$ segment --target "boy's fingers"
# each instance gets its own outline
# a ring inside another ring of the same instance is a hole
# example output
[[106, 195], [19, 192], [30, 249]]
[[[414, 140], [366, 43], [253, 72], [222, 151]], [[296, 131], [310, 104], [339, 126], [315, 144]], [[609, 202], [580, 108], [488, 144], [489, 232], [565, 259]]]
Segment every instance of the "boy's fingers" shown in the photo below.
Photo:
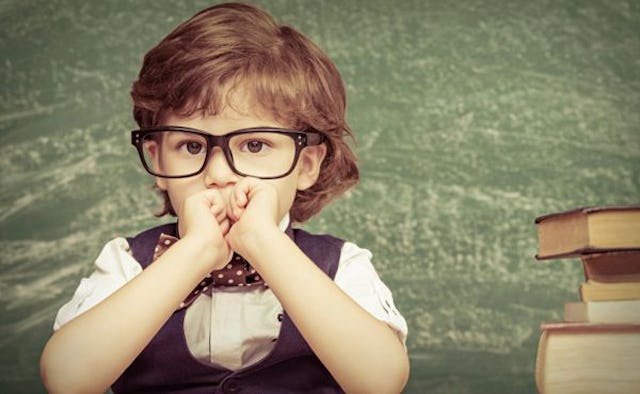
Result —
[[240, 207], [245, 207], [247, 204], [248, 200], [247, 195], [249, 191], [249, 190], [246, 184], [242, 183], [240, 183], [235, 189], [233, 194], [235, 198], [236, 205]]
[[248, 178], [244, 178], [239, 182], [235, 185], [229, 198], [229, 203], [227, 208], [229, 215], [234, 221], [238, 221], [244, 209], [247, 205], [249, 201], [248, 194], [250, 191], [249, 183], [248, 185], [247, 180]]
[[236, 186], [236, 192], [240, 193], [241, 191], [242, 195], [238, 197], [241, 199], [241, 203], [238, 205], [244, 206], [248, 203], [251, 197], [254, 193], [259, 188], [261, 184], [259, 179], [250, 177], [246, 177], [241, 180]]
[[230, 203], [227, 209], [228, 215], [228, 217], [232, 219], [234, 222], [239, 220], [241, 215], [242, 215], [243, 209], [244, 208], [239, 207], [236, 203], [232, 202], [233, 203]]
[[212, 206], [211, 211], [215, 217], [219, 224], [220, 223], [227, 217], [227, 211], [223, 207], [217, 206]]
[[230, 226], [229, 219], [225, 217], [222, 221], [219, 222], [220, 229], [223, 236], [227, 234], [230, 228]]
[[235, 198], [235, 194], [233, 191], [229, 196], [228, 205], [227, 203], [226, 210], [227, 214], [233, 221], [237, 221], [237, 218], [235, 217], [234, 210], [234, 206], [236, 206]]
[[223, 207], [226, 205], [223, 197], [219, 190], [215, 189], [208, 189], [204, 191], [203, 190], [203, 195], [211, 207]]
[[236, 221], [240, 219], [244, 210], [243, 209], [239, 207], [235, 207], [234, 210], [234, 216], [236, 217]]

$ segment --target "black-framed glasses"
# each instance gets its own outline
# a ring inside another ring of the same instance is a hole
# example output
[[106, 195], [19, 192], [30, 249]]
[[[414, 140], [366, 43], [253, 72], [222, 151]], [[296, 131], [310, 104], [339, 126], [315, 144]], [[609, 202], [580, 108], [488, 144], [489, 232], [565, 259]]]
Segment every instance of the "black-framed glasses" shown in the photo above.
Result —
[[131, 131], [131, 142], [137, 149], [144, 168], [152, 175], [165, 178], [182, 178], [197, 175], [204, 170], [213, 153], [213, 148], [217, 146], [221, 149], [231, 170], [238, 175], [255, 177], [262, 179], [274, 179], [287, 176], [292, 172], [304, 147], [322, 144], [324, 136], [316, 131], [305, 131], [268, 127], [256, 127], [237, 130], [218, 136], [193, 128], [177, 126], [154, 126]]

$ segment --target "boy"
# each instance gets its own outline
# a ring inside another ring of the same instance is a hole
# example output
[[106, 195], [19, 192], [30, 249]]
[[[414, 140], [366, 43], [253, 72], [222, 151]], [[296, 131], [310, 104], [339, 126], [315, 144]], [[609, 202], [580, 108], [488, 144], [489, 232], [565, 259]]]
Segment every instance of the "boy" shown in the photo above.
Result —
[[156, 185], [165, 198], [165, 212], [178, 216], [178, 223], [153, 228], [126, 240], [120, 237], [108, 243], [96, 261], [97, 271], [80, 285], [73, 299], [58, 312], [54, 334], [44, 349], [41, 364], [42, 378], [50, 392], [100, 392], [111, 386], [114, 392], [326, 392], [399, 392], [407, 382], [408, 360], [404, 344], [407, 324], [394, 307], [392, 297], [371, 266], [369, 252], [334, 237], [313, 235], [291, 228], [290, 222], [304, 222], [358, 181], [355, 159], [344, 138], [351, 133], [346, 123], [344, 86], [334, 65], [318, 47], [292, 28], [277, 25], [267, 13], [253, 6], [231, 3], [205, 9], [178, 27], [146, 55], [138, 80], [133, 84], [134, 116], [141, 129], [131, 132], [144, 167], [156, 177]]

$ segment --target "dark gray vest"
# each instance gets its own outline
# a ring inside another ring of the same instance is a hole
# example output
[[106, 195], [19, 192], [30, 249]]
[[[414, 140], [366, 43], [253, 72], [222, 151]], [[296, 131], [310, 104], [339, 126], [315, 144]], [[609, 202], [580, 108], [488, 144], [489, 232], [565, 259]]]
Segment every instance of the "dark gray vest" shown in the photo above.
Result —
[[[276, 345], [271, 353], [255, 365], [236, 371], [213, 367], [194, 358], [189, 351], [183, 330], [186, 307], [174, 313], [147, 346], [111, 387], [114, 393], [307, 393], [334, 393], [342, 391], [333, 378], [312, 351], [285, 311]], [[313, 235], [298, 229], [286, 231], [302, 251], [324, 272], [333, 279], [337, 269], [343, 241], [328, 235]], [[176, 224], [167, 224], [146, 231], [128, 240], [135, 258], [144, 269], [151, 263], [154, 249], [160, 233], [176, 236]]]

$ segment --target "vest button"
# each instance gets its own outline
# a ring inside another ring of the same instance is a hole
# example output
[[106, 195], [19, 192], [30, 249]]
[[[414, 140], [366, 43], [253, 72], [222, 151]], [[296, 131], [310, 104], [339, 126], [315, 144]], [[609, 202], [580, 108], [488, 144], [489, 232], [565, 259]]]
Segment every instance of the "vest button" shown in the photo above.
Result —
[[224, 385], [224, 392], [233, 393], [237, 393], [241, 391], [241, 388], [238, 381], [234, 379], [229, 379]]

